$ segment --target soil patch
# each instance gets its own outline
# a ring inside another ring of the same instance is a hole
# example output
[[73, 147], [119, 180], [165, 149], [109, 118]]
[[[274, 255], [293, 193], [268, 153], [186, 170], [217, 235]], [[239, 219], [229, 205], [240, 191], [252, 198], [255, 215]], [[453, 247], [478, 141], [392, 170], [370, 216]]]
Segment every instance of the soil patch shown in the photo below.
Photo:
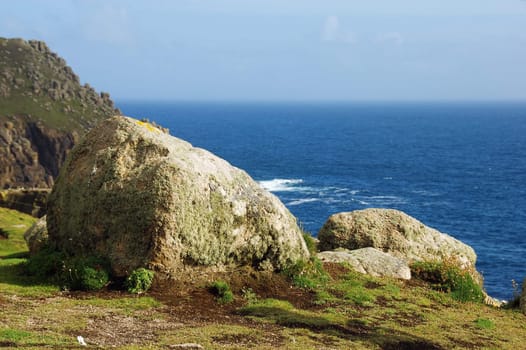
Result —
[[339, 263], [329, 262], [325, 262], [324, 261], [323, 266], [326, 272], [334, 279], [339, 279], [351, 271], [350, 269]]

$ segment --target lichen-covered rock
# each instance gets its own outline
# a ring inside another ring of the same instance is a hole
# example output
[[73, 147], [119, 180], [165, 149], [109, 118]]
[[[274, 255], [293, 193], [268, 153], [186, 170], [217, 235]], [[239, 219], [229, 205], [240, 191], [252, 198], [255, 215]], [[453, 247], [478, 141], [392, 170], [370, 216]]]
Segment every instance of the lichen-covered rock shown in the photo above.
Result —
[[407, 262], [402, 259], [392, 256], [377, 249], [369, 247], [353, 250], [349, 250], [341, 248], [331, 251], [324, 251], [317, 254], [318, 258], [322, 261], [327, 262], [348, 263], [355, 271], [377, 277], [385, 276], [407, 280], [411, 279], [411, 272]]
[[46, 216], [44, 216], [36, 221], [24, 234], [24, 238], [29, 248], [30, 254], [36, 254], [41, 250], [43, 246], [47, 244], [48, 240], [48, 234], [46, 220]]
[[147, 266], [176, 277], [184, 267], [200, 265], [215, 266], [249, 265], [279, 270], [299, 260], [308, 258], [309, 253], [295, 219], [277, 198], [264, 190], [243, 171], [207, 151], [164, 133], [150, 124], [125, 117], [112, 117], [96, 126], [70, 154], [48, 199], [48, 226], [50, 243], [69, 254], [96, 254], [109, 258], [114, 275], [123, 276], [140, 266]]
[[414, 218], [398, 210], [386, 209], [366, 209], [350, 212], [339, 213], [331, 216], [320, 230], [318, 236], [320, 242], [319, 246], [320, 250], [329, 250], [341, 247], [353, 250], [368, 247], [373, 247], [410, 262], [417, 261], [441, 261], [445, 259], [457, 260], [460, 266], [466, 268], [474, 268], [476, 260], [476, 254], [471, 247], [452, 237], [427, 226]]

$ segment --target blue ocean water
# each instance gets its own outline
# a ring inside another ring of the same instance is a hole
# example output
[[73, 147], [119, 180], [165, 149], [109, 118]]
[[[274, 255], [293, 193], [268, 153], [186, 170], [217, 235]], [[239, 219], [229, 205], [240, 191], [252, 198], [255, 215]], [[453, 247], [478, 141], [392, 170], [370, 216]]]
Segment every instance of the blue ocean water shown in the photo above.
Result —
[[276, 194], [300, 221], [305, 229], [315, 235], [328, 217], [334, 213], [372, 207], [393, 208], [401, 210], [430, 226], [447, 233], [472, 246], [478, 254], [477, 268], [484, 276], [486, 289], [490, 295], [504, 300], [512, 297], [512, 279], [520, 283], [526, 275], [526, 103], [431, 103], [285, 104], [183, 103], [123, 102], [118, 104], [124, 114], [139, 118], [148, 118], [170, 129], [171, 134], [211, 151], [246, 171], [266, 188]]

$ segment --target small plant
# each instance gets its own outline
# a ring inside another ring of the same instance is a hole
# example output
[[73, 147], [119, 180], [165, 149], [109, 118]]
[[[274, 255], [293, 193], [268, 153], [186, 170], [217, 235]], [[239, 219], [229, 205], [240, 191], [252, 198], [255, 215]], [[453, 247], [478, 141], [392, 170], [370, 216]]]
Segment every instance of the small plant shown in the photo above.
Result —
[[245, 299], [247, 301], [248, 305], [251, 305], [257, 303], [259, 299], [257, 295], [252, 289], [252, 288], [243, 287], [242, 289], [242, 293], [243, 299]]
[[230, 303], [234, 301], [234, 296], [232, 292], [228, 283], [222, 280], [220, 280], [213, 282], [210, 286], [210, 290], [216, 297], [219, 303], [224, 304]]
[[491, 320], [483, 318], [479, 318], [475, 320], [475, 324], [478, 328], [485, 329], [494, 329], [495, 327], [495, 323]]
[[423, 262], [416, 262], [411, 265], [411, 271], [413, 276], [429, 283], [433, 289], [449, 293], [456, 300], [464, 302], [470, 301], [475, 302], [484, 302], [484, 295], [482, 289], [475, 281], [468, 271], [462, 269], [450, 262], [432, 262], [427, 261]]
[[130, 293], [137, 294], [143, 293], [150, 289], [153, 281], [154, 276], [154, 272], [150, 270], [144, 268], [140, 268], [133, 271], [128, 277], [125, 284], [128, 292]]
[[311, 255], [315, 255], [317, 252], [317, 245], [315, 240], [310, 233], [306, 232], [303, 232], [303, 238], [305, 242], [309, 252]]
[[65, 263], [61, 275], [61, 280], [67, 288], [74, 290], [79, 290], [94, 291], [99, 290], [106, 286], [109, 282], [109, 274], [107, 271], [107, 264], [104, 259], [97, 257], [78, 257], [67, 260]]
[[510, 281], [512, 282], [513, 295], [512, 299], [505, 303], [504, 307], [510, 309], [519, 308], [520, 306], [521, 290], [521, 286], [514, 280]]
[[299, 261], [295, 264], [284, 270], [283, 273], [292, 280], [292, 283], [299, 288], [310, 289], [314, 289], [320, 287], [325, 286], [329, 280], [329, 276], [323, 268], [323, 264], [318, 258], [313, 257], [308, 261]]

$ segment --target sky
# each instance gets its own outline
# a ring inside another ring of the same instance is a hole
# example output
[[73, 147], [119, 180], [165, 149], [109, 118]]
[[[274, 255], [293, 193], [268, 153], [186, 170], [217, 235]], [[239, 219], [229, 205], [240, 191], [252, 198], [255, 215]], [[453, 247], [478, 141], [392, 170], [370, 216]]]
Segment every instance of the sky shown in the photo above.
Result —
[[108, 91], [115, 100], [264, 101], [365, 101], [526, 100], [526, 0], [194, 0], [20, 0], [14, 1], [0, 0], [0, 36], [43, 40], [71, 66], [84, 83], [88, 83], [100, 91]]

